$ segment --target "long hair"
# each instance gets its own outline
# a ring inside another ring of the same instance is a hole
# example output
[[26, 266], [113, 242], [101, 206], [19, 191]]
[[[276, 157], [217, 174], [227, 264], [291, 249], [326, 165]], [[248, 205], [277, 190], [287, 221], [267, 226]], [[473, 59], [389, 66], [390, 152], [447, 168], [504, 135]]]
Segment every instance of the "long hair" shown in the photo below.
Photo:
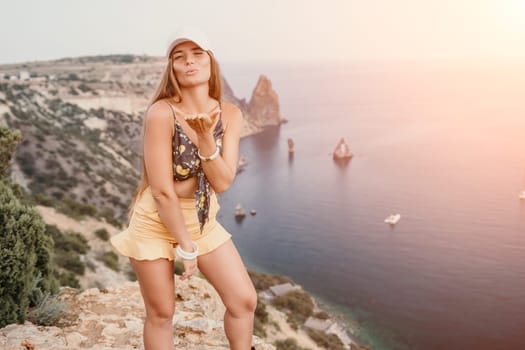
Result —
[[[172, 98], [178, 102], [182, 102], [182, 97], [181, 90], [173, 70], [172, 58], [170, 53], [167, 64], [159, 84], [148, 106], [148, 108], [156, 102], [163, 99]], [[209, 96], [221, 102], [222, 94], [222, 81], [220, 73], [219, 65], [211, 51], [206, 51], [210, 58], [210, 78], [208, 83], [209, 85]], [[129, 207], [128, 210], [128, 219], [130, 219], [135, 205], [142, 192], [147, 188], [148, 182], [147, 173], [144, 160], [144, 155], [142, 152], [142, 170], [140, 180], [138, 185], [136, 188]], [[143, 123], [143, 137], [144, 139], [145, 127], [145, 117]]]

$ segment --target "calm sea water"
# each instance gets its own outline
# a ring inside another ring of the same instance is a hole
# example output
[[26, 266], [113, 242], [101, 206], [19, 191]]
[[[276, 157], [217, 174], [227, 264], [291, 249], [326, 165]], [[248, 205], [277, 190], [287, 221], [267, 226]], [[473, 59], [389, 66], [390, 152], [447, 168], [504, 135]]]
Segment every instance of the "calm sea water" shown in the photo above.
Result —
[[[222, 64], [223, 71], [237, 95], [249, 97], [259, 73], [267, 74], [279, 96], [282, 114], [290, 123], [241, 141], [241, 153], [250, 160], [247, 169], [237, 177], [232, 188], [221, 196], [220, 220], [230, 231], [248, 267], [267, 272], [288, 275], [357, 326], [359, 338], [379, 349], [525, 349], [525, 202], [518, 199], [519, 192], [525, 189], [525, 66], [507, 64], [341, 65], [327, 63], [323, 65], [259, 65]], [[345, 137], [356, 155], [347, 167], [339, 167], [332, 161], [331, 152], [340, 137]], [[234, 206], [240, 202], [247, 210], [256, 209], [258, 214], [239, 223], [233, 219]], [[398, 212], [403, 216], [393, 229], [382, 221], [388, 214]], [[289, 161], [286, 141], [290, 136], [295, 142], [295, 158]]]

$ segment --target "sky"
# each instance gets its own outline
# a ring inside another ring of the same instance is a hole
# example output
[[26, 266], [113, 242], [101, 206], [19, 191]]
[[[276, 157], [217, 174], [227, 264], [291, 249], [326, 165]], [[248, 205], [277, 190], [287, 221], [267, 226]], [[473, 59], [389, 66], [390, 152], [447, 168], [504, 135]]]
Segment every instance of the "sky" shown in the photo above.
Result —
[[275, 62], [373, 60], [512, 60], [525, 59], [525, 0], [269, 0], [261, 1], [239, 0], [194, 0], [190, 1], [158, 0], [20, 0], [14, 1], [0, 0], [0, 63], [12, 63], [88, 55], [131, 54], [163, 55], [170, 37], [178, 26], [187, 25], [200, 27], [209, 35], [215, 54], [219, 61], [238, 62]]

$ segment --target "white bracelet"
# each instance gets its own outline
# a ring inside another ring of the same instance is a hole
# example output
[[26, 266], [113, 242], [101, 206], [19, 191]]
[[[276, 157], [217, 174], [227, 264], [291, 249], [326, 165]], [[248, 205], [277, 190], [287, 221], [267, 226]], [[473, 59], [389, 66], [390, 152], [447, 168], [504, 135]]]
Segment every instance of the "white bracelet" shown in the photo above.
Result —
[[182, 249], [179, 244], [175, 249], [175, 251], [178, 257], [179, 257], [186, 260], [191, 260], [195, 259], [198, 255], [199, 251], [198, 245], [193, 241], [191, 241], [193, 248], [194, 246], [194, 251], [192, 252], [187, 252]]
[[207, 157], [203, 156], [200, 154], [200, 150], [198, 148], [197, 153], [198, 157], [203, 161], [210, 161], [215, 159], [219, 156], [220, 152], [220, 150], [218, 146], [216, 146], [216, 148], [215, 152], [211, 155]]

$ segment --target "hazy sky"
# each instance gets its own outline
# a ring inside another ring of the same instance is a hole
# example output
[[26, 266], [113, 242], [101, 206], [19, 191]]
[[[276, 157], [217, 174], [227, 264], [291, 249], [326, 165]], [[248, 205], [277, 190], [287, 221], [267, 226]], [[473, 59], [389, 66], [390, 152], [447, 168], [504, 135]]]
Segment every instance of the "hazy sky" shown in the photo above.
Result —
[[296, 0], [207, 0], [176, 1], [172, 0], [1, 0], [0, 43], [0, 63], [6, 63], [58, 58], [72, 56], [126, 53], [156, 55], [163, 55], [170, 34], [180, 25], [200, 26], [209, 34], [216, 54], [220, 61], [317, 61], [321, 60], [458, 59], [525, 59], [525, 0]]

